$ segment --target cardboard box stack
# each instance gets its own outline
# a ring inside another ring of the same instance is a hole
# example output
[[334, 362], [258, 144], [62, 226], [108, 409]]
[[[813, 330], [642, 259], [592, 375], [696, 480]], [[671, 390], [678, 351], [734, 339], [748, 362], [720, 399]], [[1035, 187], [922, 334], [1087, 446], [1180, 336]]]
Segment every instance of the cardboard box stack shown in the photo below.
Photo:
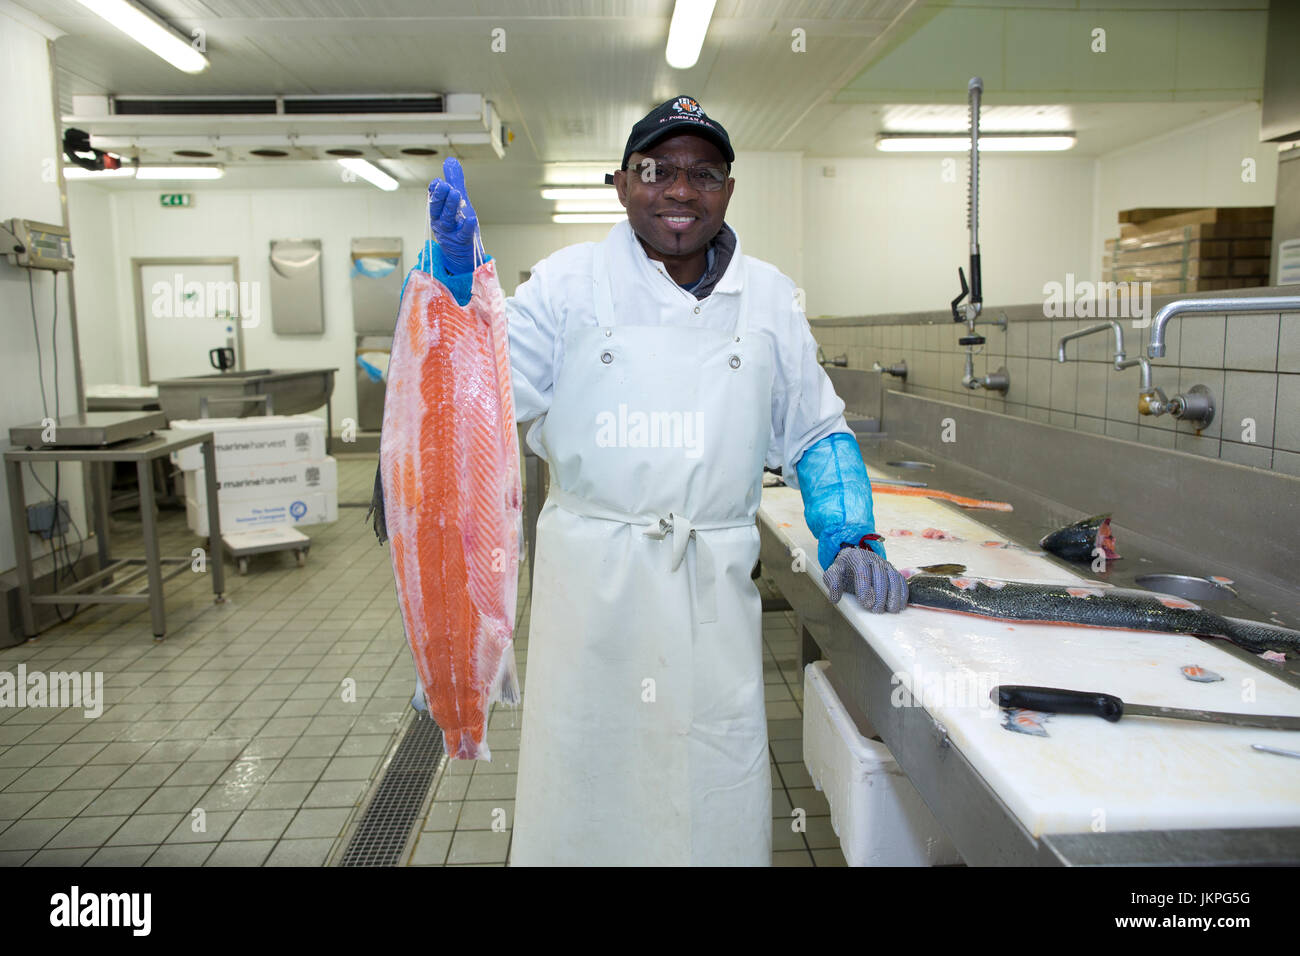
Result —
[[1165, 208], [1124, 210], [1119, 213], [1120, 238], [1106, 240], [1103, 270], [1106, 282], [1150, 281], [1153, 295], [1265, 286], [1269, 282], [1272, 233], [1273, 206], [1261, 207], [1215, 207], [1199, 209]]
[[[219, 511], [222, 534], [285, 526], [293, 527], [337, 521], [337, 466], [334, 458], [325, 454], [325, 421], [310, 415], [172, 421], [170, 428], [180, 431], [213, 431], [216, 450]], [[173, 454], [173, 459], [183, 473], [188, 524], [196, 534], [208, 536], [206, 487], [201, 447], [195, 444]]]

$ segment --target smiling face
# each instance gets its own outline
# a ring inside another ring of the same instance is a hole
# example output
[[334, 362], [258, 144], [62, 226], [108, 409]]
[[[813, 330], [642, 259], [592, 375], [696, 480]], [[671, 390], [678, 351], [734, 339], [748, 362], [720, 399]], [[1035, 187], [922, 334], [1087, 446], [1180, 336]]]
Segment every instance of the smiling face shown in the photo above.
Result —
[[614, 172], [614, 181], [620, 200], [626, 208], [630, 224], [649, 254], [666, 262], [684, 262], [705, 254], [707, 245], [721, 228], [735, 182], [729, 176], [722, 189], [710, 192], [693, 188], [684, 173], [679, 173], [673, 183], [646, 183], [631, 169], [647, 157], [682, 168], [710, 163], [726, 169], [726, 162], [720, 150], [709, 140], [693, 134], [684, 133], [664, 138], [648, 147], [645, 153], [635, 152], [628, 158], [629, 169]]

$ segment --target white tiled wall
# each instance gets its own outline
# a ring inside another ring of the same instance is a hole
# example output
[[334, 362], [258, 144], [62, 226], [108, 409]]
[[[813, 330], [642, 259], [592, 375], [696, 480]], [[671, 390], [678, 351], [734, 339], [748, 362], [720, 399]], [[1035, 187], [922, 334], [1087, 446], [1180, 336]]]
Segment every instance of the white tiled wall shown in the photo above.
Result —
[[[964, 351], [956, 342], [964, 327], [948, 324], [839, 327], [814, 326], [813, 333], [830, 358], [847, 352], [850, 367], [869, 368], [875, 360], [886, 366], [906, 358], [909, 373], [905, 386], [890, 378], [887, 387], [1036, 421], [1197, 454], [1300, 476], [1300, 313], [1184, 316], [1168, 325], [1166, 357], [1153, 362], [1153, 383], [1170, 396], [1199, 384], [1209, 387], [1216, 404], [1216, 417], [1202, 433], [1168, 416], [1144, 417], [1138, 413], [1139, 369], [1114, 370], [1108, 359], [1114, 344], [1108, 333], [1069, 342], [1066, 364], [1056, 362], [1057, 340], [1067, 332], [1096, 322], [1092, 319], [1011, 321], [1006, 330], [979, 327], [988, 340], [974, 364], [977, 377], [1006, 364], [1012, 386], [1006, 394], [963, 389]], [[1131, 331], [1125, 343], [1130, 357], [1139, 354], [1139, 342]]]

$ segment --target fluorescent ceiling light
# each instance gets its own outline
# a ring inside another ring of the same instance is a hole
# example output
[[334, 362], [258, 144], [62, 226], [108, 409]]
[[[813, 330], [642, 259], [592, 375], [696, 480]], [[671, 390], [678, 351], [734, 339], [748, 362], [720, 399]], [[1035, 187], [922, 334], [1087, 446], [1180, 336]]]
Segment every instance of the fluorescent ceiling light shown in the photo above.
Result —
[[190, 44], [187, 38], [173, 30], [168, 24], [140, 6], [127, 0], [78, 0], [82, 5], [181, 71], [192, 74], [203, 72], [209, 65], [207, 58]]
[[617, 161], [606, 161], [604, 162], [580, 162], [548, 163], [544, 164], [544, 184], [548, 186], [562, 186], [585, 185], [595, 186], [604, 184], [604, 176], [617, 168]]
[[[980, 112], [981, 135], [999, 133], [1070, 133], [1076, 126], [1071, 107], [1063, 105], [994, 105], [982, 104]], [[969, 130], [969, 109], [967, 104], [887, 104], [882, 109], [880, 128], [885, 133], [966, 135]]]
[[342, 166], [379, 188], [386, 191], [392, 191], [397, 189], [399, 184], [396, 180], [365, 159], [357, 158], [341, 158], [336, 161]]
[[136, 171], [135, 167], [127, 167], [105, 170], [89, 170], [79, 166], [64, 166], [63, 171], [65, 180], [101, 180], [134, 178]]
[[617, 200], [617, 195], [612, 186], [606, 186], [598, 188], [592, 187], [579, 186], [577, 187], [549, 187], [541, 189], [541, 197], [546, 200]]
[[611, 200], [561, 200], [556, 202], [554, 211], [560, 213], [617, 213], [622, 214], [626, 211], [620, 202], [615, 198]]
[[625, 214], [602, 213], [556, 213], [552, 217], [553, 222], [563, 224], [586, 223], [616, 223], [626, 219]]
[[[888, 152], [968, 152], [970, 148], [970, 135], [961, 136], [890, 134], [880, 134], [876, 141], [877, 150]], [[1074, 134], [1042, 135], [989, 134], [981, 133], [979, 140], [980, 152], [1011, 151], [1060, 151], [1072, 148], [1076, 141]]]
[[689, 69], [696, 64], [708, 29], [716, 0], [676, 0], [667, 42], [665, 55], [668, 65], [678, 69]]
[[213, 180], [222, 178], [225, 170], [219, 166], [138, 166], [135, 179], [140, 180]]

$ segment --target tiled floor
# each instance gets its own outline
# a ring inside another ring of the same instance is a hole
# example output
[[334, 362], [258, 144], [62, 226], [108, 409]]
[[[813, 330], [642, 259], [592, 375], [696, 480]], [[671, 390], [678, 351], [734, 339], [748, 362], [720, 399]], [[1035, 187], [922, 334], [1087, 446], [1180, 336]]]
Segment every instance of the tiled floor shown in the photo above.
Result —
[[[168, 639], [152, 641], [147, 606], [92, 606], [31, 642], [0, 651], [0, 672], [98, 671], [104, 675], [103, 715], [89, 720], [80, 709], [0, 708], [0, 865], [323, 865], [337, 857], [366, 794], [409, 717], [413, 673], [397, 610], [388, 553], [375, 542], [362, 508], [343, 507], [335, 524], [308, 528], [313, 544], [304, 569], [288, 554], [255, 557], [247, 577], [227, 565], [227, 603], [214, 606], [207, 574], [181, 575], [166, 584]], [[508, 857], [521, 712], [497, 707], [488, 725], [493, 762], [453, 762], [440, 768], [406, 861], [412, 865], [502, 865]], [[789, 613], [764, 615], [765, 671], [773, 779], [773, 862], [778, 865], [844, 865], [823, 796], [811, 787], [801, 756], [801, 687], [797, 636]], [[339, 459], [340, 503], [369, 501], [374, 457]], [[166, 511], [160, 524], [164, 554], [186, 553], [202, 541], [187, 530], [182, 512]], [[113, 521], [114, 553], [142, 553], [138, 519], [128, 511]], [[522, 590], [518, 654], [525, 681], [527, 592]], [[807, 833], [792, 832], [790, 812], [796, 806], [807, 810]]]
[[[409, 711], [411, 665], [397, 614], [389, 558], [363, 522], [364, 509], [343, 508], [336, 524], [307, 528], [313, 543], [305, 568], [298, 569], [291, 554], [256, 556], [246, 577], [227, 564], [227, 603], [214, 606], [207, 574], [181, 575], [166, 584], [168, 639], [152, 641], [147, 606], [94, 606], [27, 643], [0, 651], [0, 671], [102, 671], [106, 704], [102, 716], [87, 720], [80, 709], [0, 708], [0, 865], [321, 865], [330, 857]], [[368, 500], [374, 459], [340, 461], [340, 502]], [[164, 511], [160, 525], [164, 554], [186, 553], [202, 541], [188, 531], [182, 512]], [[142, 553], [138, 519], [128, 511], [113, 519], [113, 544], [124, 553]]]

